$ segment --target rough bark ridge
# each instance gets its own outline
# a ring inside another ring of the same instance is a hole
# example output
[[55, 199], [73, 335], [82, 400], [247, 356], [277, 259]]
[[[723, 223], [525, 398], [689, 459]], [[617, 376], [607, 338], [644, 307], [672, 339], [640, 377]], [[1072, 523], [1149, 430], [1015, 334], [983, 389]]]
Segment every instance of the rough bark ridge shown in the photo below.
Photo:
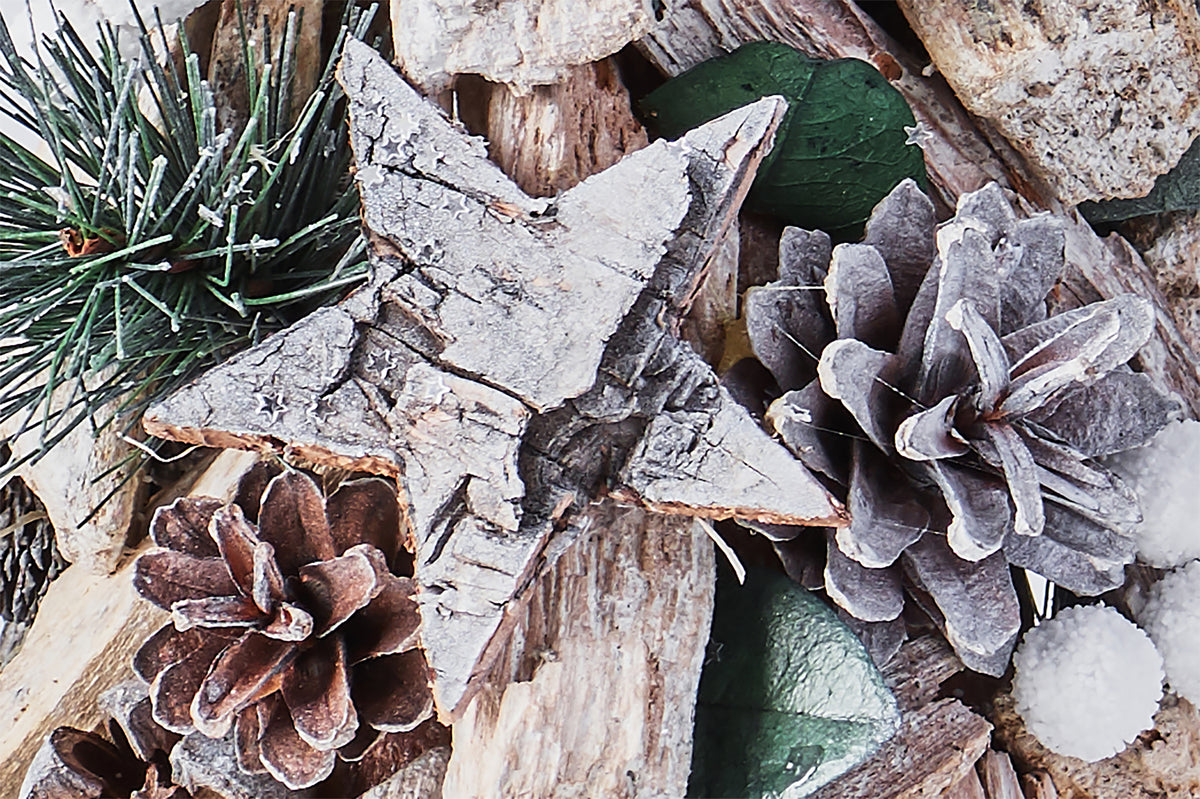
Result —
[[651, 506], [716, 517], [739, 515], [785, 523], [840, 524], [841, 508], [789, 454], [767, 436], [718, 384], [712, 371], [673, 331], [702, 277], [701, 271], [736, 211], [784, 110], [782, 100], [770, 97], [697, 129], [678, 143], [657, 142], [551, 201], [530, 199], [488, 160], [482, 143], [464, 136], [365, 45], [350, 42], [339, 74], [351, 101], [351, 132], [375, 270], [372, 281], [335, 308], [326, 309], [225, 364], [146, 413], [147, 430], [191, 442], [288, 450], [311, 460], [395, 475], [404, 491], [422, 595], [425, 640], [442, 717], [453, 718], [487, 661], [486, 653], [510, 600], [524, 588], [552, 536], [569, 525], [565, 514], [613, 481]]
[[655, 514], [607, 501], [592, 505], [585, 514], [593, 523], [583, 537], [528, 592], [525, 611], [492, 669], [488, 681], [455, 727], [455, 741], [443, 793], [449, 797], [535, 796], [540, 797], [600, 796], [615, 797], [683, 796], [690, 771], [695, 696], [711, 620], [715, 584], [714, 548], [695, 520]]

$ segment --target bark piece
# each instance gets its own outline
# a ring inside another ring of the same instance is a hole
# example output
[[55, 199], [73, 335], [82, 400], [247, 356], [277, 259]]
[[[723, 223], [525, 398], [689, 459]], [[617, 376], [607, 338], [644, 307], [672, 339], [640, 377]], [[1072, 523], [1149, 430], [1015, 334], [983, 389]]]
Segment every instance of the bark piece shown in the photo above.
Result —
[[803, 519], [839, 525], [842, 519], [810, 472], [768, 437], [722, 388], [716, 411], [697, 412], [667, 411], [653, 419], [619, 479], [646, 506], [666, 513], [677, 511], [716, 518], [735, 516], [767, 523], [788, 524]]
[[399, 0], [391, 4], [392, 31], [397, 60], [408, 78], [428, 94], [447, 88], [456, 74], [478, 74], [498, 83], [508, 83], [524, 93], [533, 85], [557, 83], [571, 66], [586, 64], [612, 54], [646, 32], [656, 17], [649, 0], [604, 0], [581, 6], [568, 0], [526, 0], [482, 5], [465, 0]]
[[1174, 166], [1200, 128], [1200, 98], [1190, 78], [1200, 67], [1200, 22], [1194, 4], [1184, 0], [1162, 0], [1136, 7], [1117, 1], [1097, 3], [1086, 9], [1066, 0], [1043, 2], [1034, 13], [1019, 0], [1006, 0], [989, 5], [986, 11], [951, 1], [933, 3], [904, 0], [899, 4], [936, 65], [970, 112], [989, 121], [1030, 164], [1038, 177], [1057, 187], [1059, 199], [1070, 206], [1085, 200], [1143, 196], [1153, 188], [1155, 178]]
[[962, 671], [963, 665], [943, 637], [931, 634], [906, 642], [883, 671], [885, 682], [893, 692], [902, 711], [907, 714], [928, 704], [937, 696], [944, 681]]
[[[594, 173], [610, 167], [626, 155], [648, 145], [647, 134], [631, 112], [629, 97], [620, 80], [616, 63], [611, 59], [566, 68], [560, 81], [524, 92], [518, 87], [503, 85], [489, 87], [486, 124], [476, 131], [488, 139], [490, 157], [531, 197], [548, 197], [567, 190]], [[607, 0], [631, 4], [634, 0]]]
[[[444, 796], [557, 795], [647, 797], [684, 795], [690, 770], [695, 698], [710, 625], [715, 577], [714, 549], [703, 530], [685, 518], [663, 516], [605, 501], [588, 508], [585, 536], [534, 581], [525, 601], [514, 610], [514, 633], [499, 653], [485, 684], [454, 729], [454, 748], [444, 788]], [[532, 760], [530, 752], [545, 753]]]
[[[349, 42], [340, 74], [351, 101], [352, 134], [367, 224], [371, 228], [375, 279], [335, 308], [323, 310], [228, 362], [147, 413], [148, 426], [171, 437], [273, 449], [280, 446], [328, 465], [350, 466], [401, 477], [413, 540], [426, 640], [441, 713], [458, 712], [509, 601], [521, 590], [565, 511], [586, 501], [600, 483], [620, 471], [648, 427], [678, 412], [706, 414], [722, 435], [702, 440], [697, 462], [734, 453], [766, 475], [787, 455], [722, 394], [710, 369], [673, 336], [668, 320], [678, 319], [701, 278], [701, 268], [718, 247], [784, 110], [778, 100], [766, 99], [692, 132], [681, 142], [650, 145], [550, 202], [530, 199], [490, 163], [478, 142], [465, 138], [367, 46]], [[806, 480], [782, 498], [772, 478], [760, 482], [769, 495], [741, 499], [737, 510], [787, 522], [840, 521], [840, 508], [793, 462], [790, 475]], [[655, 496], [655, 503], [675, 508], [694, 500], [685, 482]], [[283, 411], [264, 415], [256, 398], [265, 398]], [[729, 515], [732, 509], [688, 508], [692, 513]], [[598, 445], [611, 454], [606, 461], [594, 457]]]
[[879, 799], [891, 799], [941, 796], [973, 771], [974, 764], [987, 747], [990, 739], [991, 725], [955, 699], [942, 699], [903, 714], [900, 731], [871, 758], [813, 794], [813, 799], [840, 799], [851, 796], [868, 796]]
[[982, 777], [987, 799], [1025, 799], [1025, 795], [1021, 788], [1012, 761], [1007, 753], [994, 750], [989, 748], [980, 760], [977, 767]]

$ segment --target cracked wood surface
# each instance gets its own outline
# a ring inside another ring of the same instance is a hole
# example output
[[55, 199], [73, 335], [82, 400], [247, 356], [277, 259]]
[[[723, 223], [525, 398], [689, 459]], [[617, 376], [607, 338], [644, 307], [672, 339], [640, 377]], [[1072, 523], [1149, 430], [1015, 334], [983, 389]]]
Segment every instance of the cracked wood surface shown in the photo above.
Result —
[[841, 524], [842, 508], [720, 388], [711, 368], [675, 335], [680, 320], [756, 172], [786, 105], [769, 97], [699, 128], [676, 143], [656, 142], [552, 200], [531, 199], [488, 160], [482, 143], [465, 135], [418, 95], [369, 47], [351, 41], [338, 74], [350, 97], [351, 131], [374, 270], [372, 280], [336, 307], [325, 309], [211, 371], [146, 413], [145, 424], [156, 435], [212, 445], [287, 451], [312, 461], [395, 476], [403, 490], [420, 583], [425, 642], [442, 718], [455, 718], [484, 670], [508, 603], [525, 588], [554, 538], [572, 525], [568, 513], [612, 485], [659, 508], [714, 517], [741, 515], [786, 523]]

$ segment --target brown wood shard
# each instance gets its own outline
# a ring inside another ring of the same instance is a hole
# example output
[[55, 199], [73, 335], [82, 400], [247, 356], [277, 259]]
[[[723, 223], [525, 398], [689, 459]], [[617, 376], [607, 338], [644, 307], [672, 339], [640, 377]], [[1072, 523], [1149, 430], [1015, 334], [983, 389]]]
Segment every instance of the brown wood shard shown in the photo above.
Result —
[[351, 131], [365, 222], [371, 233], [373, 279], [338, 306], [322, 310], [215, 369], [146, 413], [147, 430], [180, 440], [290, 452], [319, 462], [396, 476], [404, 492], [407, 527], [415, 545], [425, 642], [443, 718], [460, 711], [511, 600], [524, 589], [553, 536], [562, 534], [564, 514], [612, 485], [657, 507], [712, 517], [739, 515], [789, 524], [841, 524], [843, 508], [721, 389], [710, 367], [676, 337], [677, 324], [769, 147], [786, 105], [771, 97], [716, 120], [673, 143], [656, 142], [552, 200], [531, 199], [490, 162], [482, 143], [465, 135], [418, 96], [370, 47], [351, 41], [338, 74], [350, 98]]

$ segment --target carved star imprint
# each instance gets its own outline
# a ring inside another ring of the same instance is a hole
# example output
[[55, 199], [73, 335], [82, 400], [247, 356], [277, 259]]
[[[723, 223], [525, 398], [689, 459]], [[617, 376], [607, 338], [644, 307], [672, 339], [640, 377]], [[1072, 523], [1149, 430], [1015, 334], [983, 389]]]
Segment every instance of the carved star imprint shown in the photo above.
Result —
[[[502, 642], [506, 608], [572, 534], [571, 514], [606, 489], [660, 510], [721, 518], [735, 515], [773, 523], [836, 525], [844, 523], [842, 507], [720, 387], [710, 367], [673, 332], [770, 144], [786, 106], [781, 98], [767, 98], [696, 129], [678, 142], [656, 142], [552, 200], [529, 198], [490, 161], [482, 141], [469, 137], [418, 95], [369, 46], [348, 43], [338, 75], [350, 99], [351, 140], [362, 179], [363, 214], [371, 245], [373, 279], [337, 306], [323, 309], [218, 367], [148, 411], [143, 422], [152, 434], [212, 445], [285, 449], [316, 462], [392, 475], [402, 487], [421, 591], [425, 644], [441, 716], [452, 720], [464, 707], [474, 683]], [[287, 414], [268, 428], [245, 405], [265, 384], [284, 386], [290, 407], [310, 408], [322, 396], [324, 414]], [[416, 140], [438, 158], [413, 158]]]

